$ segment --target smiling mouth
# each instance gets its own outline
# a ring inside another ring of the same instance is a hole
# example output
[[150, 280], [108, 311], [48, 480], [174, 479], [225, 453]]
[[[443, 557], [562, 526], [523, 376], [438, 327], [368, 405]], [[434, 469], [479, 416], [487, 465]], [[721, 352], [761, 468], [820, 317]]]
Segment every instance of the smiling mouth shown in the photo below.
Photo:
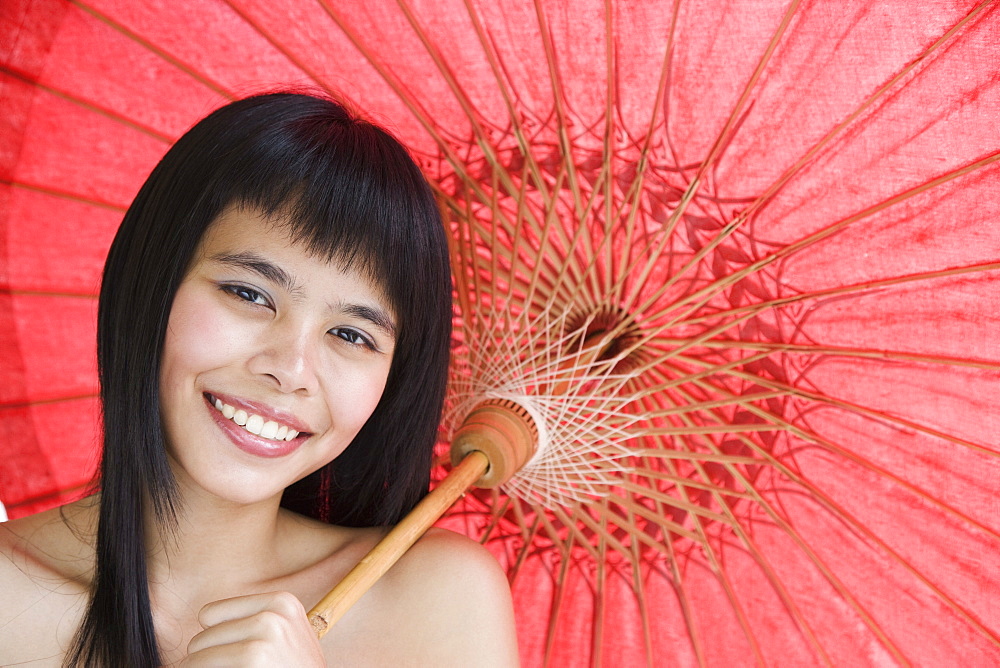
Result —
[[259, 415], [251, 413], [223, 402], [219, 399], [211, 395], [205, 395], [209, 402], [223, 417], [231, 421], [253, 435], [278, 442], [288, 442], [299, 436], [300, 432], [288, 426], [273, 420], [268, 420]]

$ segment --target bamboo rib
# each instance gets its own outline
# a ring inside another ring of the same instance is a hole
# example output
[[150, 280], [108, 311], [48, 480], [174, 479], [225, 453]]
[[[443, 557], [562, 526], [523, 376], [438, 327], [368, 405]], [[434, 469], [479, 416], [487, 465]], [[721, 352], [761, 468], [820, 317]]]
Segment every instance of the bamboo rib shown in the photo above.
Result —
[[[772, 503], [768, 502], [738, 470], [733, 467], [732, 472], [738, 477], [745, 488], [753, 491], [757, 499], [757, 505], [770, 516], [809, 558], [826, 579], [851, 606], [863, 621], [875, 634], [883, 645], [899, 660], [907, 663], [900, 651], [873, 618], [871, 614], [856, 598], [849, 589], [794, 528]], [[746, 442], [763, 456], [770, 457], [766, 450], [761, 449], [748, 439]], [[768, 578], [772, 585], [777, 589], [781, 587], [780, 583]], [[744, 541], [745, 537], [741, 532], [740, 538]]]
[[[664, 226], [659, 242], [654, 250], [650, 253], [644, 267], [640, 269], [635, 265], [622, 273], [623, 278], [628, 275], [635, 276], [634, 287], [645, 284], [655, 266], [656, 260], [663, 252], [668, 242], [672, 237], [676, 226], [703, 184], [707, 173], [719, 156], [725, 144], [738, 126], [737, 120], [750, 98], [752, 91], [762, 75], [798, 8], [801, 0], [795, 0], [789, 4], [779, 25], [776, 29], [750, 78], [744, 87], [739, 98], [705, 158], [700, 164], [696, 173], [686, 188], [680, 200]], [[620, 294], [615, 295], [617, 301], [623, 304], [626, 311], [642, 311], [635, 306], [639, 295], [634, 291], [625, 298]], [[679, 276], [667, 280], [667, 285], [671, 285]]]
[[22, 72], [6, 66], [0, 66], [0, 73], [44, 91], [54, 96], [70, 102], [95, 114], [105, 117], [161, 142], [165, 145], [171, 144], [177, 138], [168, 136], [152, 127], [100, 105], [96, 101], [89, 100], [54, 87], [46, 85], [26, 75]]
[[[819, 488], [807, 480], [785, 468], [784, 474], [810, 493], [812, 497], [820, 502], [834, 515], [851, 526], [856, 531], [863, 535], [920, 582], [943, 603], [951, 608], [971, 626], [995, 644], [1000, 645], [1000, 637], [993, 633], [974, 615], [934, 584], [931, 578], [912, 566], [897, 552], [856, 517], [851, 514], [829, 497]], [[785, 533], [804, 545], [808, 545], [783, 517], [780, 522]], [[758, 504], [777, 519], [774, 508], [769, 504], [761, 500]], [[744, 481], [745, 485], [750, 485], [749, 481]], [[762, 452], [762, 456], [770, 457]], [[810, 559], [814, 558], [810, 551]]]
[[[672, 273], [664, 288], [668, 288], [690, 271], [694, 267], [709, 253], [744, 224], [753, 218], [753, 214], [764, 206], [786, 183], [803, 170], [830, 142], [847, 128], [878, 100], [899, 83], [906, 80], [907, 76], [957, 33], [963, 26], [972, 21], [995, 0], [984, 0], [959, 22], [950, 28], [921, 54], [903, 68], [865, 100], [850, 114], [833, 128], [780, 176], [772, 184], [765, 192], [755, 199], [747, 209], [741, 212], [739, 216], [724, 227], [716, 237], [702, 248], [679, 270]], [[706, 159], [699, 168], [698, 175], [703, 174], [710, 160]], [[725, 130], [718, 136], [717, 144], [722, 145]], [[673, 228], [668, 226], [664, 239], [672, 234]], [[689, 188], [690, 193], [698, 180], [697, 175]], [[730, 116], [730, 122], [735, 118], [736, 110]], [[624, 271], [621, 275], [627, 276], [632, 271]], [[682, 200], [681, 204], [685, 206], [688, 200]], [[679, 210], [683, 211], [683, 206], [679, 206]], [[671, 217], [675, 223], [677, 218]], [[776, 43], [772, 39], [772, 46]]]
[[[984, 626], [980, 620], [937, 587], [931, 579], [910, 564], [870, 529], [827, 496], [823, 491], [782, 464], [770, 454], [748, 439], [745, 442], [762, 456], [767, 459], [790, 480], [809, 492], [811, 496], [819, 501], [837, 517], [851, 525], [854, 530], [865, 536], [916, 578], [944, 603], [950, 607], [979, 632], [996, 644], [1000, 645], [1000, 638]], [[783, 518], [779, 518], [770, 504], [761, 497], [758, 500], [758, 506], [768, 511], [773, 518], [784, 526], [785, 533], [802, 544], [804, 550], [807, 544]], [[814, 434], [808, 436], [803, 432], [798, 435], [803, 438], [827, 447], [836, 447]], [[896, 479], [897, 484], [923, 496], [922, 491]], [[734, 468], [733, 473], [740, 478], [746, 489], [754, 489], [749, 481], [742, 480], [742, 475]], [[988, 528], [973, 522], [977, 528], [987, 533], [994, 533]], [[800, 430], [785, 423], [784, 428], [791, 431]], [[879, 472], [872, 464], [867, 465], [872, 471]], [[851, 458], [846, 452], [839, 452], [846, 458]], [[957, 513], [947, 505], [942, 508]], [[933, 503], [938, 503], [928, 496], [924, 497]], [[958, 515], [963, 519], [973, 523], [963, 515]], [[754, 410], [753, 406], [747, 405], [748, 410]], [[864, 460], [856, 459], [858, 464]], [[767, 416], [776, 420], [776, 416]]]
[[968, 15], [947, 30], [919, 56], [911, 61], [861, 103], [846, 117], [829, 131], [792, 165], [788, 168], [728, 226], [698, 253], [690, 264], [676, 274], [677, 279], [697, 261], [753, 217], [754, 213], [763, 208], [784, 185], [802, 171], [829, 144], [865, 112], [898, 84], [907, 80], [907, 77], [956, 34], [964, 26], [973, 20], [996, 0], [984, 0], [980, 4], [971, 10]]
[[[754, 542], [749, 531], [739, 521], [727, 503], [719, 496], [726, 491], [716, 486], [706, 485], [713, 489], [713, 494], [720, 506], [729, 518], [729, 524], [766, 575], [799, 627], [827, 665], [831, 663], [827, 653], [787, 589], [777, 576], [777, 572]], [[743, 487], [747, 496], [761, 503], [766, 504], [750, 480], [746, 478], [740, 470], [731, 462], [725, 464], [728, 471]], [[713, 453], [719, 454], [719, 450], [709, 438], [697, 439]], [[694, 467], [704, 479], [708, 479], [701, 462], [706, 460], [695, 460]], [[656, 395], [649, 395], [643, 399], [646, 404], [661, 404]], [[747, 443], [752, 443], [751, 439], [741, 436]], [[693, 424], [684, 416], [685, 423]], [[722, 415], [715, 415], [720, 420]]]
[[102, 22], [134, 41], [150, 52], [155, 54], [178, 69], [230, 101], [235, 100], [237, 96], [228, 90], [221, 84], [187, 64], [122, 24], [114, 20], [106, 14], [80, 0], [71, 0], [72, 3]]
[[[700, 342], [701, 347], [725, 350], [737, 349], [765, 351], [771, 354], [779, 354], [824, 355], [849, 358], [878, 359], [919, 362], [924, 364], [957, 366], [1000, 371], [1000, 364], [991, 361], [914, 353], [899, 350], [852, 348], [828, 345], [793, 343], [778, 343], [717, 338]], [[684, 342], [680, 339], [661, 338], [656, 343], [669, 349]], [[762, 395], [757, 398], [765, 399], [769, 397]]]
[[[817, 231], [766, 256], [706, 287], [690, 295], [686, 295], [683, 302], [664, 307], [659, 314], [665, 314], [680, 306], [685, 307], [684, 316], [704, 305], [720, 290], [719, 284], [731, 285], [739, 279], [760, 271], [767, 266], [779, 260], [790, 256], [836, 234], [847, 227], [933, 188], [992, 164], [1000, 160], [1000, 152], [995, 152], [894, 195]], [[647, 311], [665, 291], [666, 285], [639, 306], [638, 310]], [[675, 315], [664, 328], [674, 326], [684, 321], [681, 316]], [[693, 265], [693, 259], [682, 271]], [[672, 285], [673, 279], [667, 283]]]
[[[764, 419], [775, 422], [784, 430], [795, 435], [804, 441], [818, 445], [886, 479], [920, 497], [927, 503], [935, 506], [959, 520], [984, 533], [1000, 540], [1000, 536], [995, 531], [935, 497], [923, 488], [906, 481], [887, 470], [853, 452], [844, 449], [832, 442], [763, 410], [750, 402], [745, 402], [744, 406], [748, 411], [756, 413]], [[821, 492], [786, 465], [773, 457], [765, 450], [760, 450], [752, 440], [744, 441], [757, 451], [758, 455], [775, 468], [790, 481], [818, 496]], [[719, 387], [707, 386], [704, 381], [698, 380], [692, 384], [702, 387], [709, 387], [716, 393], [724, 394], [725, 390]], [[754, 378], [754, 382], [770, 385], [777, 385], [765, 379]], [[786, 389], [790, 396], [798, 396], [802, 390]], [[739, 397], [728, 394], [733, 401], [739, 401]], [[711, 457], [704, 454], [705, 461], [712, 461]], [[670, 459], [679, 458], [671, 454]], [[718, 460], [725, 464], [727, 460]]]

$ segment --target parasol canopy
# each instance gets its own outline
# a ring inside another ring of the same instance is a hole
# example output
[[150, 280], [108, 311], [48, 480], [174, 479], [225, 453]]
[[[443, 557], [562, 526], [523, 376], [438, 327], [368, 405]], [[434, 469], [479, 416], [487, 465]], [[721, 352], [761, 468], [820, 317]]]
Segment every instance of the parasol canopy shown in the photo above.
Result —
[[1000, 390], [1000, 227], [1000, 12], [995, 1], [674, 0], [666, 2], [416, 0], [348, 5], [322, 0], [125, 2], [109, 0], [16, 0], [0, 5], [0, 124], [0, 499], [14, 518], [79, 495], [94, 469], [98, 428], [93, 339], [100, 265], [120, 217], [153, 164], [184, 129], [223, 101], [278, 86], [311, 86], [343, 96], [394, 131], [412, 150], [439, 194], [451, 234], [456, 291], [454, 358], [443, 440], [483, 401], [508, 401], [527, 413], [539, 430], [540, 452], [502, 489], [470, 492], [441, 523], [482, 540], [509, 569], [524, 665], [985, 665], [1000, 662], [1000, 450], [994, 398]]

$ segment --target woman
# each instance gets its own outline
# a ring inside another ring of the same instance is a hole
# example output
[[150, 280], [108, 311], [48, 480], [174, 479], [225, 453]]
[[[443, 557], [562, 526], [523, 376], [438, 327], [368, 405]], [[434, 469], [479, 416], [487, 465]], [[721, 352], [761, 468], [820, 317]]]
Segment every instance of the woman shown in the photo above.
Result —
[[431, 191], [406, 152], [391, 136], [328, 100], [297, 94], [271, 94], [236, 102], [213, 113], [181, 138], [157, 166], [130, 207], [109, 253], [100, 294], [98, 356], [104, 424], [100, 493], [68, 506], [1, 526], [0, 575], [6, 595], [0, 610], [0, 664], [107, 666], [511, 665], [517, 661], [508, 589], [496, 562], [477, 544], [444, 531], [428, 534], [319, 642], [304, 613], [374, 545], [425, 493], [448, 361], [451, 290], [445, 239]]

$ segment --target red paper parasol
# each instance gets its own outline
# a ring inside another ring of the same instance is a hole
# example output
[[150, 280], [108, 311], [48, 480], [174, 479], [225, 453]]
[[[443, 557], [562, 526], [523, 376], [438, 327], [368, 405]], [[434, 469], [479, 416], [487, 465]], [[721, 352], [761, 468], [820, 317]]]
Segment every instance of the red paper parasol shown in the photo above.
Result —
[[[338, 92], [387, 123], [411, 146], [439, 190], [454, 242], [458, 313], [448, 431], [483, 397], [512, 400], [537, 418], [546, 448], [503, 491], [469, 493], [442, 523], [483, 539], [510, 570], [525, 665], [990, 664], [1000, 661], [1000, 553], [998, 419], [1000, 287], [1000, 72], [1000, 12], [993, 1], [711, 2], [404, 1], [340, 7], [325, 1], [144, 2], [22, 0], [3, 4], [0, 283], [0, 435], [4, 450], [0, 498], [16, 517], [77, 494], [93, 470], [97, 415], [93, 367], [94, 301], [103, 254], [125, 206], [172, 138], [221, 101], [280, 84], [311, 85]], [[605, 342], [597, 359], [582, 359], [595, 337]]]

